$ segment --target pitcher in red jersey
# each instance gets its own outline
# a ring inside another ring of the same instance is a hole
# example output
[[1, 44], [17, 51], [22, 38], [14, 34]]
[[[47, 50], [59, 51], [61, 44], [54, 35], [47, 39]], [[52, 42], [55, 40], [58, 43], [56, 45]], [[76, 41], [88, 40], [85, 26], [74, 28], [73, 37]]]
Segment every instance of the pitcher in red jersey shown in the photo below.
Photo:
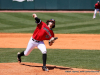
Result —
[[[45, 23], [38, 18], [36, 14], [31, 15], [33, 16], [36, 21], [37, 25], [37, 26], [33, 34], [28, 43], [26, 50], [20, 53], [18, 51], [17, 58], [19, 63], [21, 63], [21, 56], [28, 56], [32, 50], [36, 47], [42, 52], [43, 64], [42, 70], [43, 69], [45, 71], [49, 71], [46, 66], [47, 51], [44, 43], [43, 40], [50, 40], [53, 36], [54, 38], [54, 34], [52, 28], [55, 28], [55, 20], [53, 19], [47, 20], [47, 22]], [[51, 47], [52, 44], [53, 43], [49, 44]]]
[[94, 7], [95, 7], [94, 14], [93, 13], [93, 18], [94, 20], [96, 18], [96, 14], [98, 10], [99, 12], [99, 17], [100, 15], [100, 2], [98, 0], [97, 2]]

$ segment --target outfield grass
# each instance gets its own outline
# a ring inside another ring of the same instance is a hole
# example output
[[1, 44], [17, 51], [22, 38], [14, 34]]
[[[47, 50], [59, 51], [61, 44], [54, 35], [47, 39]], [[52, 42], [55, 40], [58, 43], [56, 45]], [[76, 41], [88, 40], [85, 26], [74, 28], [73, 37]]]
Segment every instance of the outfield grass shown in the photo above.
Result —
[[[48, 59], [47, 60], [47, 64], [56, 65], [70, 67], [78, 68], [93, 69], [100, 70], [100, 59], [99, 61], [100, 57], [100, 51], [98, 50], [74, 50], [62, 49], [58, 49], [52, 50], [54, 49], [48, 49], [47, 51], [47, 55]], [[0, 63], [16, 62], [17, 62], [17, 52], [20, 52], [26, 49], [21, 49], [5, 48], [0, 48]], [[22, 58], [22, 62], [27, 62], [38, 63], [42, 63], [42, 54], [38, 49], [34, 49], [30, 54], [30, 55], [25, 57], [24, 55]]]
[[[71, 34], [74, 33], [89, 34], [99, 34], [100, 32], [100, 18], [99, 14], [97, 14], [97, 18], [96, 19], [92, 19], [93, 15], [93, 13], [36, 13], [39, 18], [43, 21], [46, 22], [47, 18], [48, 19], [54, 18], [56, 21], [56, 28], [54, 30], [55, 33], [63, 33], [63, 34], [67, 33]], [[0, 13], [0, 32], [13, 33], [33, 33], [33, 32], [36, 27], [35, 21], [33, 17], [32, 18], [32, 14], [35, 12], [31, 13]]]

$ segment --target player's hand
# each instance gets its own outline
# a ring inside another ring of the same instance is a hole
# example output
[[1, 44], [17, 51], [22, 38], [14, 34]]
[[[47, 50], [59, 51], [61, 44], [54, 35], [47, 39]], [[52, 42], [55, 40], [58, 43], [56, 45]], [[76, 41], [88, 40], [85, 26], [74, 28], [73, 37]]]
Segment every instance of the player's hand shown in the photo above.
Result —
[[52, 37], [49, 41], [49, 46], [51, 46], [54, 42], [57, 38], [58, 40], [58, 37]]
[[36, 14], [32, 14], [32, 17], [36, 18], [38, 16]]

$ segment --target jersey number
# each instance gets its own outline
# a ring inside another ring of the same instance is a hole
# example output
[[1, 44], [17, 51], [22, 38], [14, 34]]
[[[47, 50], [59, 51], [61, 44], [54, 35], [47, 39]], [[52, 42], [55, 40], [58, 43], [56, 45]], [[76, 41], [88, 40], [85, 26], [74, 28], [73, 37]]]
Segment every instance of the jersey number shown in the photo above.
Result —
[[47, 38], [49, 38], [49, 35], [44, 36]]

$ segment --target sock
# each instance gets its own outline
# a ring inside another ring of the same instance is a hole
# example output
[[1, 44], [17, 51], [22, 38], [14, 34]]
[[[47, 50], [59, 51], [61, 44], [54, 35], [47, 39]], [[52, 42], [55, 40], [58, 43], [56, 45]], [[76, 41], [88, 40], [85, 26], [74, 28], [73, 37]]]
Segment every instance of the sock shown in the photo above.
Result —
[[21, 52], [18, 56], [19, 57], [24, 56], [24, 52], [25, 51]]
[[43, 66], [47, 66], [46, 65], [47, 54], [43, 54]]

